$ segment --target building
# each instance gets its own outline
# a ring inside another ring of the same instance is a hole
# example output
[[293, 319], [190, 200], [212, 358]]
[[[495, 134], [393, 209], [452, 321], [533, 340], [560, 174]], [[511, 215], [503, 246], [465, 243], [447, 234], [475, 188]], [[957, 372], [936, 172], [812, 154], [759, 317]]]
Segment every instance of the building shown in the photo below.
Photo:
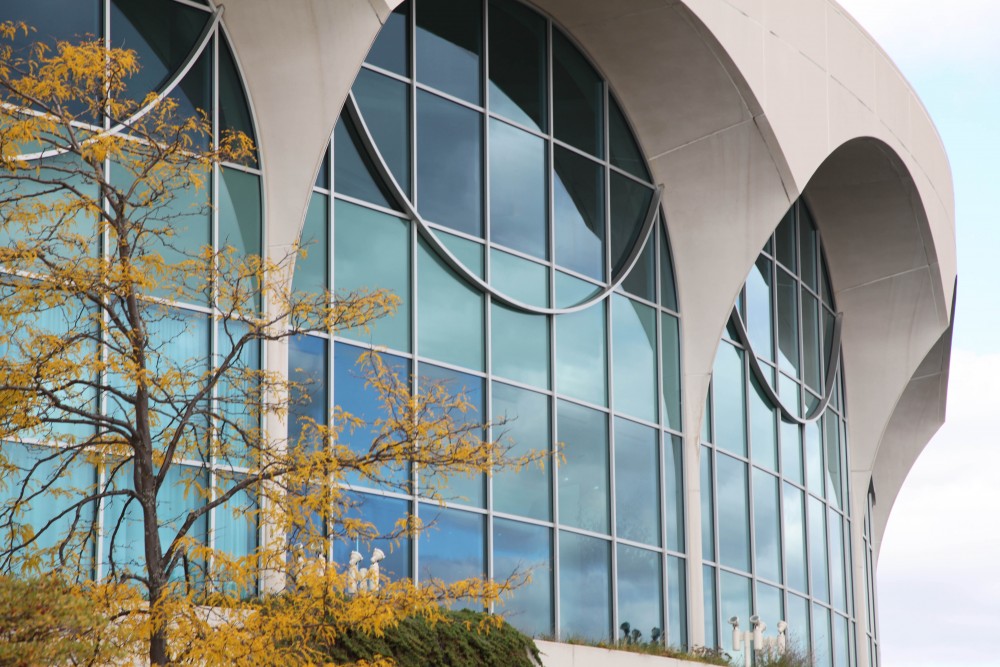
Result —
[[259, 168], [229, 169], [217, 185], [218, 224], [239, 233], [246, 247], [281, 254], [301, 237], [320, 248], [297, 266], [294, 281], [303, 287], [388, 286], [404, 297], [400, 314], [366, 334], [304, 338], [263, 351], [267, 368], [297, 369], [327, 386], [326, 400], [359, 412], [372, 410], [350, 372], [359, 347], [374, 343], [416, 378], [445, 379], [467, 388], [485, 416], [518, 415], [510, 430], [520, 447], [564, 446], [564, 458], [543, 471], [453, 483], [447, 509], [393, 492], [358, 490], [377, 525], [410, 510], [435, 520], [438, 528], [389, 556], [382, 570], [398, 575], [501, 576], [521, 564], [541, 565], [506, 608], [515, 624], [539, 635], [607, 637], [624, 624], [684, 646], [724, 644], [730, 616], [788, 620], [792, 634], [810, 645], [821, 665], [877, 665], [874, 566], [889, 510], [907, 472], [944, 417], [956, 275], [953, 194], [947, 156], [925, 109], [886, 55], [834, 0], [565, 0], [511, 1], [231, 0], [222, 12], [209, 0], [92, 0], [49, 19], [53, 34], [110, 34], [156, 65], [145, 71], [195, 107], [213, 107], [219, 126], [249, 130], [259, 142]]

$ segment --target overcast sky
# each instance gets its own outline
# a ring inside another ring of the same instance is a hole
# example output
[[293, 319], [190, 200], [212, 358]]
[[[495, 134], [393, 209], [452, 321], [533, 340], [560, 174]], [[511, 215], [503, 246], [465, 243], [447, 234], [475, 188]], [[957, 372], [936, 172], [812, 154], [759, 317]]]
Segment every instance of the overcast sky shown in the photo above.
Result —
[[1000, 303], [996, 286], [1000, 261], [1000, 224], [996, 199], [1000, 183], [1000, 0], [840, 0], [890, 55], [915, 88], [937, 126], [948, 151], [956, 187], [959, 285], [948, 404], [948, 420], [915, 464], [895, 504], [885, 533], [878, 570], [883, 667], [994, 667], [1000, 664], [1000, 375]]

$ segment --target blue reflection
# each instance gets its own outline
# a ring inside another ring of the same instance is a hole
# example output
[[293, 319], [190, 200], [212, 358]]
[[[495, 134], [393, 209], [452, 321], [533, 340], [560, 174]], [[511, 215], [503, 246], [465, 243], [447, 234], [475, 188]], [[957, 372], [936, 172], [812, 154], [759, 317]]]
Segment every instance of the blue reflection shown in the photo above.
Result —
[[420, 581], [425, 582], [430, 579], [437, 579], [449, 583], [474, 578], [482, 578], [485, 574], [485, 515], [442, 508], [433, 504], [420, 503], [420, 512], [424, 528], [420, 535], [418, 555]]
[[550, 528], [496, 518], [493, 523], [493, 575], [495, 580], [502, 581], [511, 576], [530, 573], [531, 580], [515, 589], [499, 610], [510, 623], [523, 632], [532, 635], [548, 635], [552, 633], [552, 540]]
[[370, 540], [358, 539], [357, 535], [338, 535], [339, 539], [334, 542], [333, 553], [334, 562], [344, 567], [348, 564], [351, 551], [357, 549], [363, 557], [363, 568], [369, 563], [374, 549], [381, 549], [386, 557], [380, 564], [381, 573], [393, 581], [411, 577], [410, 558], [410, 539], [404, 535], [398, 535], [396, 522], [409, 514], [409, 501], [364, 493], [347, 493], [345, 499], [350, 505], [342, 518], [363, 519], [370, 524], [375, 534]]
[[289, 369], [290, 395], [288, 426], [288, 442], [294, 446], [302, 443], [304, 420], [310, 419], [319, 424], [327, 424], [329, 401], [327, 391], [327, 341], [321, 338], [304, 335], [294, 335], [289, 340]]

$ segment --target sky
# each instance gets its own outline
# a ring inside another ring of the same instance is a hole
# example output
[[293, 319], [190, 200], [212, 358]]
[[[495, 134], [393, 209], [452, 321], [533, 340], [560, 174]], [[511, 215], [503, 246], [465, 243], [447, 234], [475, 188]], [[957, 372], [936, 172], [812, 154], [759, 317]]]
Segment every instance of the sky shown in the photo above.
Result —
[[883, 667], [995, 667], [1000, 664], [1000, 454], [1000, 344], [1000, 299], [994, 286], [1000, 264], [1000, 231], [993, 199], [1000, 186], [1000, 0], [838, 0], [882, 46], [914, 87], [938, 128], [948, 153], [955, 182], [958, 256], [958, 296], [946, 422], [915, 463], [894, 505], [883, 540], [877, 574]]

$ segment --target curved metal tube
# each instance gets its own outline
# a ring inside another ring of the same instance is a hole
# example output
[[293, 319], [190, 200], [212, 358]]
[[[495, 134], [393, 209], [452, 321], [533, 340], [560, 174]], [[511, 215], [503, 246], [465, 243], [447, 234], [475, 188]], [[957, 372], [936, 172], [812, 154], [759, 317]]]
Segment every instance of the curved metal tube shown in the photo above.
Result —
[[[120, 132], [147, 114], [177, 87], [204, 51], [215, 32], [224, 11], [223, 5], [218, 5], [210, 16], [201, 34], [179, 69], [175, 72], [152, 100], [127, 119], [87, 140], [82, 144], [85, 146], [103, 137], [115, 134]], [[64, 154], [68, 152], [70, 148], [56, 148], [29, 154], [19, 155], [14, 160], [31, 161]]]
[[469, 284], [483, 293], [487, 293], [498, 303], [521, 312], [543, 315], [558, 315], [583, 310], [600, 301], [620, 286], [635, 265], [651, 234], [662, 196], [663, 185], [656, 186], [638, 236], [625, 260], [608, 285], [577, 304], [563, 308], [541, 307], [523, 303], [495, 289], [488, 283], [470, 271], [441, 241], [418, 212], [394, 177], [377, 147], [360, 111], [352, 91], [348, 96], [345, 107], [349, 118], [357, 130], [365, 150], [377, 169], [379, 177], [389, 186], [390, 193], [406, 215], [416, 223], [419, 235], [428, 243], [447, 265]]
[[791, 413], [777, 395], [767, 378], [752, 347], [738, 308], [734, 305], [730, 318], [739, 342], [743, 346], [749, 361], [750, 368], [767, 398], [780, 412], [783, 419], [801, 425], [813, 422], [823, 414], [832, 398], [837, 371], [840, 365], [842, 325], [843, 317], [842, 313], [836, 313], [832, 338], [832, 353], [826, 371], [826, 379], [823, 398], [804, 419]]

